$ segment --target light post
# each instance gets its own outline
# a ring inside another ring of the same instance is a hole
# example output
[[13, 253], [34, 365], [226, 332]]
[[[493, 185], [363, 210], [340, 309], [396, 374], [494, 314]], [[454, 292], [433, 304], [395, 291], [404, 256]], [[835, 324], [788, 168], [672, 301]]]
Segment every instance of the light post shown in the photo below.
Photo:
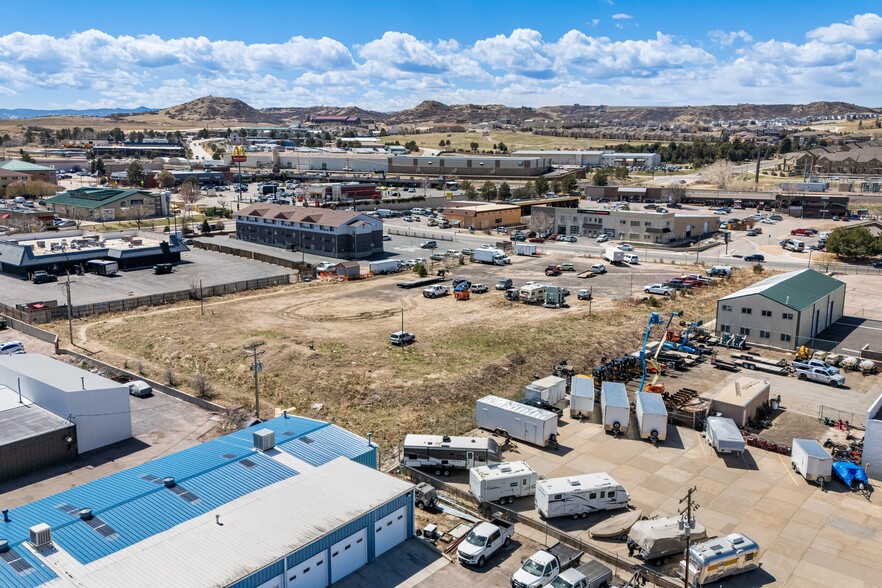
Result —
[[242, 185], [243, 180], [242, 176], [241, 167], [242, 162], [246, 161], [247, 157], [244, 145], [235, 145], [232, 150], [231, 161], [237, 163], [238, 163], [238, 169], [237, 202], [237, 212], [240, 208], [242, 194]]
[[811, 258], [814, 251], [815, 250], [810, 250], [809, 253], [808, 263], [807, 267], [810, 268], [811, 266]]

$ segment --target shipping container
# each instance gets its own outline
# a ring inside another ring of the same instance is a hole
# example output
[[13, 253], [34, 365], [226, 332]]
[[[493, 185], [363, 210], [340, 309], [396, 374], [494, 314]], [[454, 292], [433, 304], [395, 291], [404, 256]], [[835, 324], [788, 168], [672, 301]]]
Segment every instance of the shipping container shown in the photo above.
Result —
[[556, 443], [558, 415], [552, 412], [536, 408], [492, 395], [488, 395], [476, 401], [476, 419], [478, 427], [525, 442], [540, 446]]
[[602, 382], [601, 389], [601, 401], [602, 418], [604, 430], [616, 433], [627, 433], [630, 419], [630, 406], [626, 389], [624, 383], [612, 382]]
[[635, 409], [640, 438], [643, 439], [649, 439], [654, 443], [658, 441], [663, 441], [666, 439], [668, 414], [661, 395], [649, 392], [639, 392], [636, 396]]

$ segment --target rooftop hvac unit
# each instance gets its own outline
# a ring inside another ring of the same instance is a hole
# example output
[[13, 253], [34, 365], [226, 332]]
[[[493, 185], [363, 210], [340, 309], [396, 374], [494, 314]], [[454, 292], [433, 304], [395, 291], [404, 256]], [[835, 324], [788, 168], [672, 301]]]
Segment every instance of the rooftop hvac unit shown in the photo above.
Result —
[[253, 433], [253, 438], [254, 448], [261, 451], [267, 451], [275, 447], [274, 431], [267, 429], [262, 429]]
[[38, 240], [36, 243], [38, 248], [45, 248], [46, 242], [42, 240]]
[[51, 545], [52, 541], [51, 536], [51, 529], [48, 524], [42, 523], [30, 527], [30, 539], [29, 541], [33, 547], [39, 549], [46, 546]]

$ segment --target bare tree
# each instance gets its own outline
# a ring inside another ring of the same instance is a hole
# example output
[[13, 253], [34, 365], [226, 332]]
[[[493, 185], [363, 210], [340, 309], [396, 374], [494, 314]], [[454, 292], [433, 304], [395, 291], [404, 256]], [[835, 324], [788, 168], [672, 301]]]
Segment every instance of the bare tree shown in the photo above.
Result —
[[681, 203], [685, 198], [687, 190], [684, 185], [678, 184], [674, 184], [667, 189], [668, 194], [670, 198], [670, 203]]
[[530, 219], [530, 228], [537, 233], [551, 232], [554, 228], [554, 209], [546, 207], [532, 207]]
[[200, 398], [209, 398], [213, 391], [213, 387], [207, 376], [203, 373], [199, 372], [192, 377], [191, 384], [193, 390], [197, 393]]
[[730, 188], [735, 178], [735, 173], [734, 166], [731, 161], [725, 160], [720, 160], [708, 166], [703, 170], [702, 175], [708, 183], [713, 185], [722, 190], [725, 190]]
[[182, 217], [183, 225], [186, 229], [192, 206], [198, 202], [203, 196], [199, 187], [194, 181], [189, 180], [182, 183], [179, 193], [180, 197], [185, 203], [184, 209]]
[[147, 208], [143, 204], [139, 204], [130, 207], [128, 213], [128, 217], [136, 222], [138, 228], [140, 231], [143, 219], [149, 216]]

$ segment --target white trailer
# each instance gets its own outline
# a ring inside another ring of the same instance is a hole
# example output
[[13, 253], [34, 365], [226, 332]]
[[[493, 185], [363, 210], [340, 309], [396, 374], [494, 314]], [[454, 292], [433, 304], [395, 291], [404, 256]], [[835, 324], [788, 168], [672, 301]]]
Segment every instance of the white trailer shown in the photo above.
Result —
[[816, 482], [823, 487], [825, 483], [831, 479], [832, 473], [833, 458], [818, 441], [805, 439], [794, 439], [792, 447], [791, 464], [794, 470], [810, 482]]
[[602, 382], [601, 389], [601, 399], [602, 421], [604, 426], [604, 430], [616, 433], [627, 433], [630, 419], [630, 406], [625, 385], [617, 382]]
[[526, 285], [520, 288], [519, 293], [519, 298], [521, 302], [533, 304], [543, 303], [545, 299], [546, 284], [529, 284], [531, 285]]
[[539, 480], [536, 485], [535, 506], [542, 518], [550, 518], [569, 515], [573, 518], [586, 518], [590, 513], [621, 508], [628, 506], [629, 496], [625, 489], [606, 473], [593, 473], [574, 476]]
[[516, 243], [514, 247], [514, 251], [515, 255], [526, 256], [532, 256], [536, 255], [537, 250], [537, 246], [535, 244], [525, 243]]
[[492, 395], [488, 395], [476, 401], [476, 419], [478, 427], [506, 436], [542, 447], [556, 442], [557, 434], [558, 415], [553, 412], [540, 409]]
[[481, 437], [454, 437], [443, 435], [418, 435], [410, 434], [405, 437], [402, 464], [409, 467], [423, 467], [432, 469], [436, 475], [450, 476], [450, 469], [467, 469], [492, 463], [498, 463], [501, 459], [501, 455], [498, 445], [495, 440]]
[[736, 453], [740, 455], [745, 451], [746, 445], [744, 438], [733, 419], [722, 417], [707, 417], [705, 424], [705, 433], [708, 444], [715, 449], [717, 453]]
[[621, 264], [624, 262], [624, 258], [625, 252], [619, 249], [614, 247], [609, 247], [611, 248], [606, 248], [602, 258], [607, 261], [613, 264]]
[[385, 260], [383, 261], [377, 261], [369, 263], [370, 272], [374, 274], [381, 274], [396, 273], [400, 271], [401, 265], [400, 261], [396, 260]]
[[470, 473], [470, 491], [477, 498], [486, 502], [497, 502], [501, 504], [512, 504], [516, 498], [534, 495], [536, 486], [539, 476], [525, 461], [516, 461], [471, 468]]
[[552, 404], [556, 404], [565, 398], [566, 392], [566, 380], [556, 376], [549, 376], [544, 378], [534, 381], [525, 387], [525, 398], [529, 400], [538, 398], [546, 401]]
[[638, 392], [636, 396], [635, 409], [639, 433], [641, 439], [650, 439], [654, 444], [658, 441], [663, 441], [666, 439], [668, 414], [661, 395], [649, 392]]
[[571, 418], [578, 418], [580, 415], [589, 417], [593, 414], [595, 401], [595, 396], [594, 381], [592, 376], [582, 374], [578, 374], [572, 377], [571, 384], [570, 413]]
[[[737, 533], [693, 544], [688, 551], [689, 579], [691, 586], [700, 586], [757, 568], [760, 557], [760, 550], [758, 544], [745, 535]], [[676, 572], [681, 578], [685, 577], [687, 561], [682, 559]]]

